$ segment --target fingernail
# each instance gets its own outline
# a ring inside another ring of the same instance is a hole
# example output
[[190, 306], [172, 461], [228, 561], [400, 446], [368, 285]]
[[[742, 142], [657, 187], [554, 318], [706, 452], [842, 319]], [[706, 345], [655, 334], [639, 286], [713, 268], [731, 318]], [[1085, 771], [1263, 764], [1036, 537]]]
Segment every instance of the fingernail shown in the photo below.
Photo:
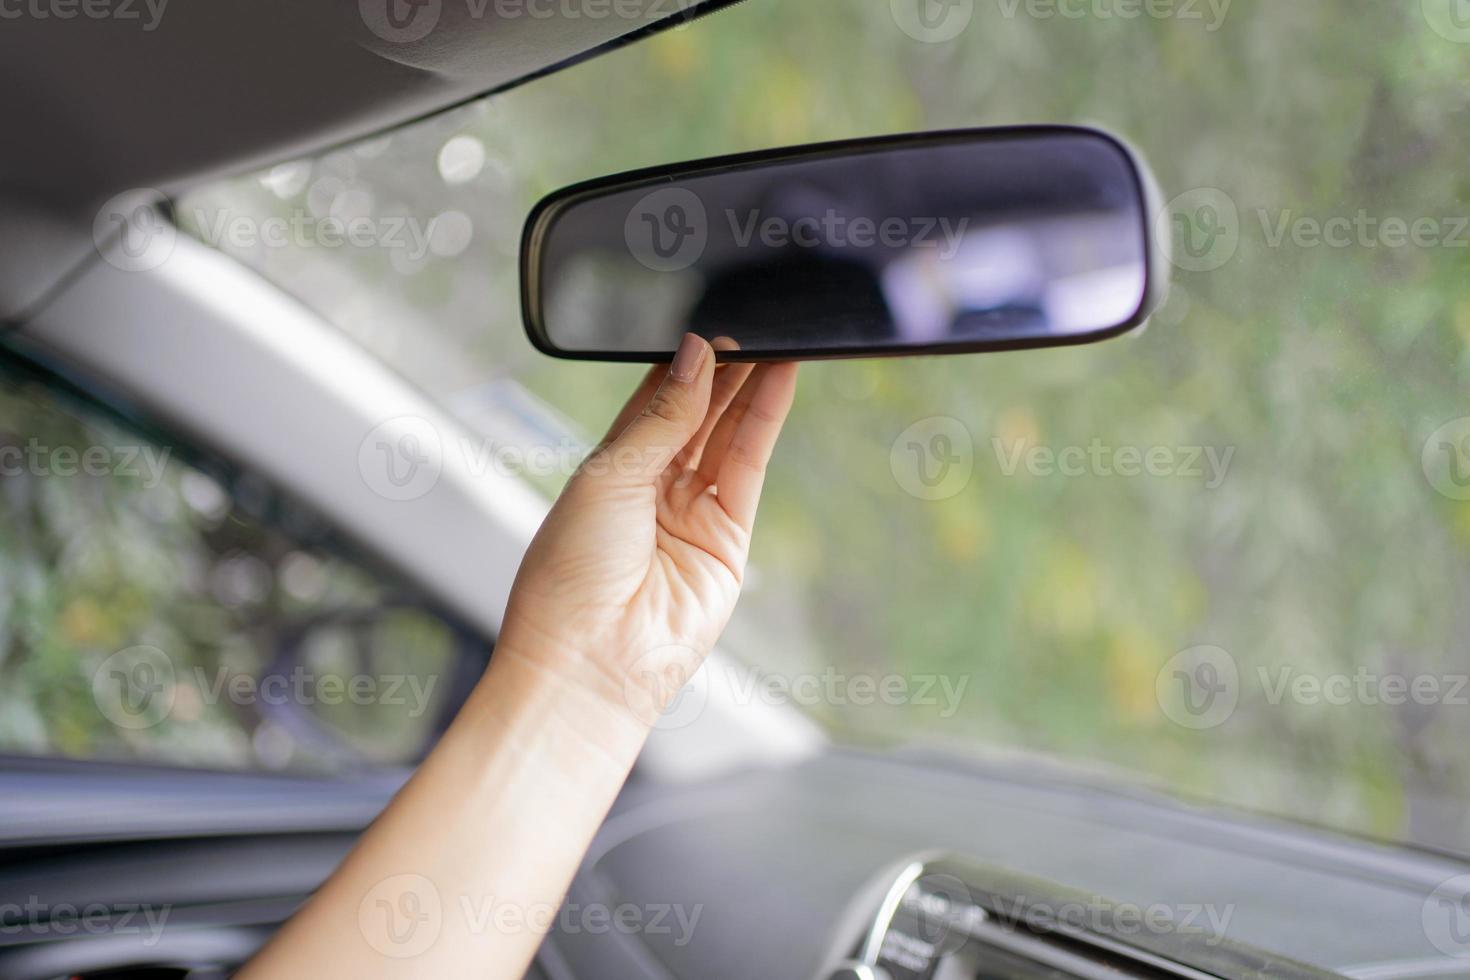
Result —
[[670, 373], [677, 381], [686, 382], [694, 380], [701, 368], [707, 347], [704, 341], [693, 333], [686, 333], [683, 337], [672, 363]]

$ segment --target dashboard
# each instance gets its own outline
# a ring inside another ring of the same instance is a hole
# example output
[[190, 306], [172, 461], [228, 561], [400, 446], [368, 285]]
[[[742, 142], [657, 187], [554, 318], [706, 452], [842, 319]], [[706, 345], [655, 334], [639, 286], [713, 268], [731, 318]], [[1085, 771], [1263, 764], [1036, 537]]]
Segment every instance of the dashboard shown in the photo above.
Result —
[[[1205, 977], [1296, 980], [1344, 974], [1366, 980], [1470, 974], [1430, 943], [1421, 920], [1427, 895], [1466, 867], [1457, 861], [1222, 812], [1017, 764], [975, 765], [937, 756], [836, 751], [790, 767], [754, 770], [683, 786], [632, 780], [588, 853], [531, 974], [532, 980], [923, 980]], [[100, 768], [93, 779], [64, 778], [41, 767], [0, 772], [0, 908], [105, 907], [115, 917], [96, 930], [0, 929], [0, 980], [214, 980], [238, 966], [333, 868], [396, 786], [395, 780], [361, 783]], [[140, 902], [169, 909], [167, 925], [154, 936], [118, 928], [118, 914]], [[577, 909], [642, 910], [641, 928], [590, 927]]]
[[[924, 753], [874, 754], [836, 750], [793, 768], [757, 771], [688, 787], [629, 786], [589, 853], [568, 901], [682, 906], [703, 915], [691, 933], [592, 936], [559, 929], [543, 948], [542, 962], [552, 980], [659, 978], [663, 980], [814, 980], [848, 976], [878, 980], [1034, 975], [991, 966], [1016, 955], [1053, 976], [1091, 976], [1077, 959], [1041, 958], [1042, 950], [1082, 952], [1109, 975], [1253, 977], [1470, 975], [1467, 963], [1447, 957], [1425, 937], [1425, 898], [1449, 877], [1466, 872], [1459, 861], [1183, 803], [1145, 789], [1129, 790], [1022, 762], [971, 763]], [[953, 902], [951, 912], [916, 926], [905, 920], [940, 899]], [[948, 942], [967, 936], [960, 948], [934, 956], [926, 949], [939, 925]], [[1124, 946], [1124, 960], [1101, 948], [1102, 939]]]

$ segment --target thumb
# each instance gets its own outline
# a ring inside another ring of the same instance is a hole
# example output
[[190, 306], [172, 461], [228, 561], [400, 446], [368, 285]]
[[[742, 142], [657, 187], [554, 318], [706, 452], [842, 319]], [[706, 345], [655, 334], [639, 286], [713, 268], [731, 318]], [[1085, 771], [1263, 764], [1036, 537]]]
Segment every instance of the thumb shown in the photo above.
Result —
[[685, 333], [669, 370], [643, 410], [605, 450], [610, 456], [612, 472], [631, 482], [652, 483], [663, 473], [701, 428], [709, 408], [716, 359], [708, 342], [692, 333]]

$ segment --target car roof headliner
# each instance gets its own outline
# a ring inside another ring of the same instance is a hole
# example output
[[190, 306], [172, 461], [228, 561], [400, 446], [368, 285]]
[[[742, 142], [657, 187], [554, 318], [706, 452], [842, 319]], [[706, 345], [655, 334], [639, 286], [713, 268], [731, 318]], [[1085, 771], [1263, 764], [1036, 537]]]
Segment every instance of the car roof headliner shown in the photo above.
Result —
[[[736, 0], [207, 0], [52, 0], [25, 4], [23, 17], [6, 20], [0, 31], [0, 83], [10, 96], [3, 110], [7, 138], [0, 152], [0, 196], [82, 219], [117, 191], [148, 187], [170, 195], [193, 182], [308, 154], [408, 122], [480, 95], [504, 89], [584, 58], [726, 5]], [[386, 2], [416, 4], [400, 8], [434, 24], [424, 37], [403, 42], [388, 40], [381, 16]], [[83, 9], [106, 4], [109, 17], [85, 16]], [[74, 12], [69, 20], [55, 16], [66, 8]]]

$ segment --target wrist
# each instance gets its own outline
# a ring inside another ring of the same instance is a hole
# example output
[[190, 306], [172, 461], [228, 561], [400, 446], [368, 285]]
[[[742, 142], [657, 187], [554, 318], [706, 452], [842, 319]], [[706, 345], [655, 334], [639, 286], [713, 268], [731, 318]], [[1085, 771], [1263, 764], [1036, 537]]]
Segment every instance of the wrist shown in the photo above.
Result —
[[[645, 733], [659, 723], [666, 706], [693, 677], [705, 659], [703, 643], [679, 639], [676, 633], [659, 642], [644, 638], [631, 640], [615, 631], [605, 632], [590, 626], [568, 631], [563, 624], [540, 624], [513, 613], [507, 615], [492, 661], [526, 660], [529, 666], [551, 674], [573, 700], [583, 700], [600, 715], [607, 713]], [[573, 644], [565, 639], [570, 632], [581, 639]], [[646, 630], [634, 628], [632, 634], [642, 637]]]
[[631, 767], [652, 727], [628, 706], [622, 692], [608, 672], [575, 652], [540, 643], [527, 647], [525, 637], [511, 638], [503, 634], [492, 655], [490, 665], [475, 687], [464, 709], [477, 724], [495, 726], [499, 737], [523, 738], [560, 746], [627, 770]]

